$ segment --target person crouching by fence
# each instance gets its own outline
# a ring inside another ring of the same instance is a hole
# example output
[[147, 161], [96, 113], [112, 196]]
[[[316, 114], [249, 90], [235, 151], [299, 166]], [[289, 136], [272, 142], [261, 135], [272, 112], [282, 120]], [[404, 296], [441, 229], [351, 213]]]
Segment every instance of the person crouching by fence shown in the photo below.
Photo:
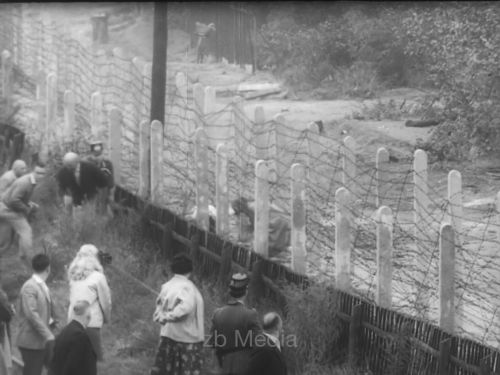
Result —
[[204, 302], [201, 294], [189, 277], [193, 269], [192, 261], [186, 254], [179, 254], [172, 259], [171, 270], [174, 276], [162, 286], [161, 291], [156, 301], [156, 307], [153, 318], [154, 322], [161, 323], [160, 342], [153, 367], [149, 375], [194, 375], [201, 374], [203, 366], [204, 320]]
[[64, 207], [70, 212], [73, 206], [79, 207], [86, 203], [92, 203], [94, 214], [96, 207], [95, 197], [97, 197], [99, 189], [105, 189], [108, 185], [108, 179], [98, 166], [91, 162], [87, 161], [81, 161], [79, 156], [76, 153], [70, 152], [64, 155], [62, 168], [57, 172], [56, 177], [60, 191], [63, 196]]
[[94, 245], [86, 244], [81, 247], [77, 255], [68, 268], [68, 278], [70, 286], [70, 303], [68, 315], [68, 321], [71, 321], [73, 314], [73, 309], [76, 302], [83, 300], [89, 302], [91, 319], [87, 327], [87, 331], [98, 359], [99, 361], [103, 361], [103, 352], [101, 340], [101, 329], [104, 324], [109, 323], [111, 315], [111, 292], [102, 266], [99, 261], [98, 256], [99, 251]]
[[38, 208], [37, 204], [31, 201], [31, 197], [37, 184], [45, 175], [45, 165], [38, 161], [32, 172], [16, 179], [3, 195], [0, 204], [0, 219], [10, 224], [14, 230], [19, 236], [19, 254], [25, 268], [28, 273], [31, 268], [31, 259], [33, 255], [33, 246], [32, 229], [28, 220]]
[[23, 160], [19, 159], [13, 162], [12, 168], [4, 173], [0, 178], [0, 196], [9, 188], [16, 179], [24, 175], [27, 171], [27, 165]]

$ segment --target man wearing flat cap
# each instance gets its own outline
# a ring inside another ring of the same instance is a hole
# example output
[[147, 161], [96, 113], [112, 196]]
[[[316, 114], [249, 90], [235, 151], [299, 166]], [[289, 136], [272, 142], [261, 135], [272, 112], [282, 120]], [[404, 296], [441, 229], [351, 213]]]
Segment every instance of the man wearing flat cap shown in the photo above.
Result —
[[202, 353], [204, 338], [204, 302], [201, 294], [189, 277], [193, 269], [192, 260], [185, 254], [181, 254], [174, 257], [171, 266], [171, 270], [174, 275], [169, 281], [162, 286], [160, 294], [156, 301], [156, 307], [153, 320], [162, 326], [160, 334], [161, 338], [154, 365], [150, 372], [150, 375], [166, 374], [173, 375], [200, 374], [203, 367], [203, 358]]
[[226, 305], [215, 310], [212, 320], [211, 345], [215, 348], [215, 352], [220, 366], [222, 370], [221, 374], [228, 375], [244, 374], [248, 366], [250, 357], [251, 350], [254, 345], [256, 339], [262, 332], [262, 327], [256, 310], [245, 306], [245, 298], [247, 295], [249, 280], [248, 275], [241, 273], [233, 274], [229, 287], [229, 291], [230, 299]]

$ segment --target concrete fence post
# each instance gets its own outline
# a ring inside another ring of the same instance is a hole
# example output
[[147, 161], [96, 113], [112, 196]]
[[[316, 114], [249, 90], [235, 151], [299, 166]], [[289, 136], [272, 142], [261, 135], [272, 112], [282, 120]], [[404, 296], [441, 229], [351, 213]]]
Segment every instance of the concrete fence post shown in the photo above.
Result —
[[[232, 128], [232, 137], [233, 141], [231, 145], [232, 150], [231, 154], [235, 156], [234, 164], [236, 167], [236, 183], [239, 189], [238, 196], [242, 197], [247, 194], [245, 188], [247, 185], [246, 176], [245, 172], [247, 168], [247, 164], [248, 160], [244, 158], [246, 149], [244, 123], [241, 119], [241, 114], [243, 110], [243, 98], [239, 96], [235, 96], [232, 100], [231, 118]], [[238, 223], [238, 239], [242, 241], [245, 237], [243, 229], [243, 217], [239, 214], [237, 219]]]
[[269, 237], [269, 169], [265, 160], [260, 160], [256, 162], [255, 169], [255, 203], [254, 234], [254, 251], [259, 254], [263, 255], [264, 257], [268, 257]]
[[150, 149], [151, 145], [150, 132], [150, 123], [147, 119], [140, 122], [139, 128], [139, 196], [144, 198], [149, 196], [150, 192]]
[[141, 116], [145, 119], [150, 117], [151, 103], [151, 94], [152, 72], [152, 63], [148, 62], [144, 64], [142, 72], [143, 87], [141, 103], [141, 108], [140, 112]]
[[348, 190], [343, 187], [336, 190], [335, 197], [335, 248], [336, 288], [343, 291], [349, 291], [351, 286], [351, 260], [352, 240], [351, 229], [352, 225], [351, 220], [351, 215], [349, 211], [350, 198]]
[[428, 208], [429, 199], [428, 198], [428, 185], [427, 170], [428, 166], [427, 155], [425, 151], [419, 149], [414, 152], [414, 164], [413, 168], [414, 182], [414, 198], [415, 230], [416, 228], [415, 236], [418, 242], [422, 239], [422, 234], [426, 227], [419, 227], [419, 225], [425, 222], [427, 216], [426, 211]]
[[212, 113], [214, 113], [216, 108], [216, 91], [214, 87], [207, 86], [204, 88], [203, 103], [203, 114], [206, 115]]
[[342, 156], [342, 181], [343, 185], [349, 192], [353, 199], [355, 199], [356, 193], [355, 178], [356, 180], [356, 143], [353, 137], [348, 136], [343, 139]]
[[205, 92], [204, 88], [201, 83], [197, 83], [193, 85], [194, 112], [193, 114], [194, 116], [194, 121], [196, 128], [203, 127], [204, 123], [203, 119], [205, 107]]
[[198, 128], [195, 132], [194, 136], [196, 180], [196, 200], [197, 214], [196, 221], [199, 227], [205, 231], [209, 231], [209, 192], [208, 169], [208, 141], [206, 131], [202, 128]]
[[387, 206], [383, 206], [378, 209], [376, 214], [377, 236], [377, 281], [376, 294], [375, 298], [378, 305], [385, 308], [391, 308], [392, 302], [392, 272], [393, 232], [393, 217], [391, 209]]
[[440, 253], [439, 262], [439, 324], [440, 328], [451, 334], [455, 334], [455, 249], [454, 230], [450, 224], [444, 223], [441, 227], [440, 232], [439, 249]]
[[109, 158], [113, 165], [114, 171], [114, 178], [116, 185], [120, 185], [122, 181], [121, 170], [121, 160], [122, 138], [122, 131], [123, 117], [121, 111], [116, 108], [112, 108], [109, 113], [108, 123], [109, 131], [108, 130], [109, 138], [108, 140], [109, 144]]
[[226, 236], [229, 232], [229, 201], [228, 197], [229, 193], [228, 184], [228, 160], [227, 147], [223, 144], [218, 144], [216, 151], [216, 211], [217, 209], [216, 218], [216, 233], [220, 236]]
[[215, 149], [220, 141], [224, 139], [224, 132], [225, 128], [221, 126], [212, 126], [211, 122], [206, 116], [216, 112], [216, 93], [215, 88], [208, 86], [204, 88], [203, 105], [203, 120], [207, 136], [207, 139], [210, 146]]
[[150, 178], [151, 200], [152, 204], [159, 204], [162, 196], [162, 173], [163, 151], [163, 126], [161, 122], [157, 120], [153, 120], [151, 123], [150, 144]]
[[286, 121], [283, 115], [279, 113], [273, 117], [273, 121], [268, 122], [268, 130], [267, 134], [268, 140], [268, 158], [270, 173], [270, 180], [275, 184], [278, 180], [279, 176], [283, 176], [284, 172], [280, 171], [278, 160], [278, 127], [285, 126]]
[[381, 207], [384, 202], [384, 198], [387, 192], [385, 187], [388, 185], [388, 176], [389, 174], [387, 170], [389, 161], [389, 153], [386, 148], [381, 147], [377, 150], [376, 159], [376, 207]]
[[178, 95], [182, 98], [184, 102], [187, 101], [188, 93], [188, 83], [186, 75], [182, 72], [178, 72], [175, 77], [175, 81]]
[[428, 206], [428, 194], [427, 167], [427, 155], [425, 151], [419, 149], [414, 152], [413, 171], [413, 179], [414, 185], [413, 190], [414, 212], [414, 233], [415, 241], [414, 264], [420, 287], [417, 291], [415, 303], [423, 318], [427, 318], [429, 309], [428, 303], [430, 296], [427, 284], [425, 278], [428, 265], [424, 262], [426, 258], [421, 255], [425, 253], [425, 249], [426, 237], [428, 233], [429, 226], [427, 222], [428, 218], [427, 212]]
[[292, 180], [291, 193], [291, 201], [292, 213], [291, 218], [292, 226], [291, 237], [292, 259], [292, 269], [301, 274], [305, 275], [307, 270], [306, 230], [306, 171], [304, 165], [296, 163], [291, 166], [291, 176]]
[[13, 66], [12, 55], [8, 50], [4, 50], [1, 55], [2, 83], [2, 98], [9, 100], [12, 94], [13, 72]]
[[497, 234], [496, 232], [497, 237], [497, 241], [500, 241], [500, 192], [498, 192], [496, 196], [495, 202], [497, 218]]
[[455, 241], [460, 244], [460, 235], [462, 227], [461, 223], [463, 215], [462, 180], [461, 173], [456, 170], [451, 170], [448, 175], [448, 195], [447, 220], [449, 224], [451, 224], [455, 232]]
[[70, 90], [66, 90], [64, 94], [64, 136], [65, 140], [71, 141], [75, 130], [75, 98], [74, 93]]
[[253, 136], [255, 144], [256, 156], [256, 160], [266, 160], [267, 158], [266, 147], [267, 149], [267, 136], [265, 126], [265, 117], [264, 108], [261, 106], [256, 106], [254, 112], [254, 121]]
[[91, 132], [92, 136], [96, 139], [102, 139], [104, 131], [103, 116], [104, 115], [103, 100], [102, 94], [98, 91], [91, 94], [91, 103], [90, 118]]
[[321, 149], [319, 141], [320, 139], [320, 131], [319, 126], [316, 122], [312, 122], [308, 124], [306, 131], [307, 153], [307, 176], [310, 176], [310, 173], [313, 163], [312, 161], [315, 159], [316, 150]]
[[48, 136], [49, 142], [54, 134], [55, 123], [57, 116], [57, 78], [54, 72], [47, 75], [46, 96], [46, 133]]

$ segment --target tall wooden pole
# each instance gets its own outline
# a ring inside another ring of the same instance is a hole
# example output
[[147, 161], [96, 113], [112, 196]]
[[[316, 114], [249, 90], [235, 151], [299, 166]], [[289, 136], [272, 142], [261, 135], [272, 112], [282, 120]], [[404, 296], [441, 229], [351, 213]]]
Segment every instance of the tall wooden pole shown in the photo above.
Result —
[[163, 124], [165, 119], [165, 105], [166, 73], [167, 47], [168, 38], [167, 21], [167, 2], [154, 2], [154, 23], [153, 46], [152, 78], [151, 93], [151, 103], [150, 122], [157, 120]]

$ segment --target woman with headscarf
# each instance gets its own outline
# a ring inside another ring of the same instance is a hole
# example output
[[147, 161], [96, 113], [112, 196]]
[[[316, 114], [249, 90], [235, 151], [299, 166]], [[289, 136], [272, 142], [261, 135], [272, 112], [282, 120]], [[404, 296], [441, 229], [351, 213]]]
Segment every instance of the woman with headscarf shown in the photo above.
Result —
[[154, 321], [162, 325], [160, 334], [161, 338], [151, 375], [163, 374], [176, 375], [197, 375], [201, 374], [203, 363], [203, 358], [202, 354], [204, 338], [204, 302], [201, 294], [189, 277], [193, 269], [192, 261], [187, 255], [181, 254], [174, 257], [171, 266], [171, 270], [174, 275], [170, 280], [163, 285], [156, 302], [156, 309], [153, 317]]
[[81, 247], [68, 269], [68, 278], [70, 285], [70, 303], [68, 317], [68, 321], [71, 321], [73, 308], [75, 302], [83, 300], [88, 301], [90, 305], [91, 319], [88, 325], [87, 330], [99, 362], [103, 360], [103, 353], [101, 341], [101, 329], [104, 324], [110, 322], [111, 308], [111, 293], [101, 265], [98, 258], [98, 249], [93, 245], [88, 244]]

